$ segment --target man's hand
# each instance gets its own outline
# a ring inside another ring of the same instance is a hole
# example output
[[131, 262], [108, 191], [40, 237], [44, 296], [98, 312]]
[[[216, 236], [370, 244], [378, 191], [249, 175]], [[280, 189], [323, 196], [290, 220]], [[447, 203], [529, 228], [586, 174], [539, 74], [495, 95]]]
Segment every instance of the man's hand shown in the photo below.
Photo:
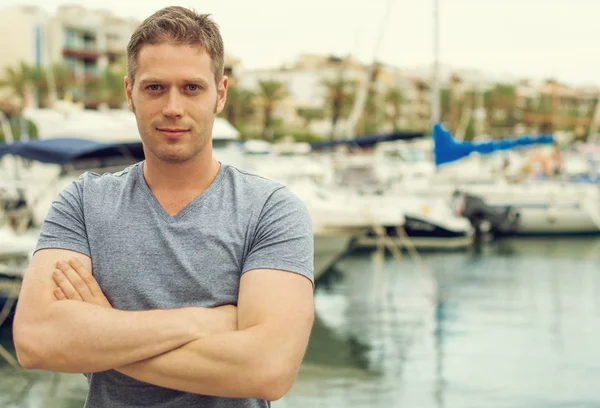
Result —
[[77, 300], [105, 307], [112, 308], [112, 306], [103, 293], [98, 283], [89, 270], [77, 259], [72, 259], [68, 261], [59, 261], [56, 265], [56, 269], [53, 274], [53, 279], [57, 286], [54, 290], [55, 297], [59, 300]]
[[[57, 262], [57, 268], [53, 275], [53, 279], [57, 286], [54, 290], [54, 296], [59, 300], [77, 300], [105, 307], [112, 308], [112, 306], [103, 293], [98, 283], [91, 273], [82, 263], [75, 259]], [[198, 313], [198, 322], [202, 324], [198, 328], [199, 333], [204, 333], [208, 332], [215, 333], [237, 330], [237, 307], [233, 305], [225, 305], [213, 308], [220, 314], [211, 314], [211, 319], [208, 320], [201, 309], [190, 309], [190, 313]]]

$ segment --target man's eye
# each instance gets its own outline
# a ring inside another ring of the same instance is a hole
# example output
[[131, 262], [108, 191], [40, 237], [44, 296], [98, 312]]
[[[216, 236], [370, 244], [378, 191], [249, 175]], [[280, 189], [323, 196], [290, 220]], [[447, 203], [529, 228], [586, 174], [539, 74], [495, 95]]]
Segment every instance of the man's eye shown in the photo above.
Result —
[[162, 88], [161, 87], [160, 85], [149, 85], [147, 88], [148, 90], [153, 91], [158, 91]]
[[194, 84], [191, 84], [187, 85], [188, 90], [194, 92], [199, 91], [201, 89], [198, 85]]

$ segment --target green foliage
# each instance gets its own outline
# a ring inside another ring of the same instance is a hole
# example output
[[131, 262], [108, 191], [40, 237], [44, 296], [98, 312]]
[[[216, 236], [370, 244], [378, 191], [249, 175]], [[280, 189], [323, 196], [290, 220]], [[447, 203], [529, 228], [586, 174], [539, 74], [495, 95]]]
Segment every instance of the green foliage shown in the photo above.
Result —
[[356, 95], [356, 82], [345, 78], [341, 70], [336, 77], [331, 79], [327, 79], [322, 82], [322, 86], [325, 87], [326, 93], [325, 100], [326, 108], [331, 118], [332, 128], [333, 130], [340, 119], [345, 118], [350, 114]]
[[447, 88], [442, 88], [440, 91], [440, 117], [446, 120], [449, 117], [450, 113], [451, 102], [450, 90]]
[[475, 131], [475, 124], [474, 120], [471, 119], [468, 124], [465, 130], [464, 141], [472, 141], [475, 137], [476, 136]]
[[[19, 141], [21, 133], [21, 125], [22, 123], [20, 115], [19, 117], [14, 117], [9, 121], [12, 135], [15, 141]], [[34, 140], [39, 138], [39, 135], [37, 127], [34, 122], [30, 120], [26, 120], [27, 131], [30, 140]], [[3, 129], [0, 125], [0, 143], [6, 143], [6, 137], [4, 134]]]
[[[324, 140], [322, 136], [315, 134], [309, 132], [303, 129], [294, 129], [290, 130], [279, 128], [274, 131], [274, 136], [273, 141], [276, 142], [288, 137], [292, 137], [295, 142], [306, 142], [310, 143], [315, 142], [320, 142]], [[242, 140], [255, 140], [253, 139], [262, 140], [263, 138], [261, 132], [253, 131], [242, 131], [240, 138]]]
[[311, 122], [315, 120], [323, 119], [325, 117], [325, 113], [323, 109], [317, 108], [298, 108], [297, 113], [304, 121], [304, 126], [309, 127]]
[[238, 128], [250, 122], [256, 114], [256, 95], [251, 91], [241, 88], [238, 86], [229, 86], [227, 94], [227, 100], [223, 112], [220, 114], [223, 116], [233, 125]]
[[0, 81], [0, 88], [8, 88], [24, 102], [29, 89], [33, 88], [33, 80], [36, 76], [33, 72], [33, 68], [24, 62], [20, 62], [16, 67], [6, 67]]
[[367, 95], [367, 97], [362, 115], [356, 133], [362, 135], [376, 133], [380, 130], [383, 121], [379, 119], [384, 117], [385, 112], [382, 107], [378, 102], [377, 96], [373, 94]]
[[259, 90], [258, 94], [261, 100], [263, 109], [263, 138], [266, 140], [273, 140], [273, 131], [274, 123], [273, 112], [277, 104], [287, 96], [287, 90], [284, 83], [273, 80], [265, 80], [259, 82]]
[[86, 101], [89, 104], [95, 104], [102, 103], [106, 104], [111, 108], [121, 108], [126, 101], [126, 94], [123, 79], [126, 74], [125, 66], [117, 65], [106, 67], [97, 78], [89, 82], [85, 89]]
[[39, 105], [43, 108], [50, 107], [50, 94], [54, 89], [56, 98], [63, 99], [70, 95], [76, 95], [78, 99], [83, 98], [86, 105], [96, 105], [100, 103], [105, 103], [114, 108], [119, 108], [126, 99], [123, 83], [123, 78], [126, 73], [125, 63], [120, 61], [109, 66], [95, 78], [89, 77], [81, 83], [78, 82], [71, 68], [65, 65], [55, 65], [49, 68], [30, 66], [23, 62], [14, 67], [7, 67], [0, 82], [0, 88], [8, 88], [25, 103], [28, 93], [38, 101]]
[[394, 130], [398, 129], [400, 119], [402, 111], [402, 105], [404, 100], [403, 91], [399, 88], [395, 87], [387, 90], [384, 96], [384, 104], [391, 109], [384, 109], [384, 113], [388, 113], [386, 119], [391, 122]]
[[275, 133], [275, 140], [278, 141], [285, 137], [291, 136], [295, 142], [305, 142], [309, 143], [325, 141], [323, 137], [312, 133], [305, 130], [296, 130], [288, 131], [280, 130]]
[[287, 95], [287, 91], [284, 83], [279, 81], [271, 80], [266, 80], [262, 81], [259, 81], [259, 96], [267, 103], [272, 103], [277, 102], [284, 99]]

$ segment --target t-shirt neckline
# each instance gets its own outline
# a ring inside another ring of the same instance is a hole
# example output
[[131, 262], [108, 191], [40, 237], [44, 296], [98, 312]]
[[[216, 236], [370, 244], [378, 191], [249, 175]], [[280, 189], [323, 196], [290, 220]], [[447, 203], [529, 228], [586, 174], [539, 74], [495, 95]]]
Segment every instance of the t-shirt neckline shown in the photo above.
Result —
[[208, 188], [201, 193], [176, 214], [172, 216], [168, 214], [153, 194], [148, 185], [143, 174], [143, 168], [144, 160], [136, 165], [136, 177], [144, 193], [149, 199], [149, 201], [154, 208], [165, 221], [171, 223], [179, 220], [187, 215], [192, 210], [208, 197], [214, 193], [223, 180], [225, 171], [224, 169], [226, 165], [220, 161], [220, 168], [215, 178]]

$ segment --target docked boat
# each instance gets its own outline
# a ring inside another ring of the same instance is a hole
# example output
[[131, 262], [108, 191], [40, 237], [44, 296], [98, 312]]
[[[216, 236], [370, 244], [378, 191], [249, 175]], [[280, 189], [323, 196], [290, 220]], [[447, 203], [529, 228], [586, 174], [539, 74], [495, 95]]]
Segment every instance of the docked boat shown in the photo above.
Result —
[[[119, 171], [132, 164], [144, 159], [141, 142], [133, 143], [101, 143], [85, 139], [69, 138], [60, 138], [25, 142], [0, 146], [0, 158], [7, 156], [18, 157], [25, 161], [19, 164], [18, 178], [3, 181], [0, 185], [3, 200], [0, 200], [1, 217], [12, 230], [25, 233], [39, 229], [55, 197], [75, 179], [84, 172], [91, 171], [102, 173]], [[331, 205], [313, 200], [313, 210], [311, 214], [315, 217], [314, 237], [315, 241], [315, 274], [317, 278], [345, 253], [352, 239], [362, 232], [368, 222], [364, 221], [354, 225], [348, 225], [348, 220], [356, 220], [356, 213], [349, 214], [342, 211], [334, 211]], [[16, 249], [12, 245], [16, 243], [16, 235], [5, 236], [0, 234], [0, 245], [7, 256], [34, 250], [35, 241], [22, 248]], [[3, 254], [0, 250], [0, 261]], [[334, 215], [338, 216], [337, 222]]]
[[434, 138], [436, 145], [436, 163], [439, 169], [433, 177], [407, 180], [403, 180], [394, 186], [394, 190], [431, 198], [443, 198], [451, 202], [456, 191], [479, 197], [486, 205], [502, 212], [509, 208], [518, 213], [518, 226], [510, 232], [519, 235], [538, 235], [595, 234], [600, 233], [600, 189], [598, 185], [587, 183], [573, 183], [557, 180], [541, 180], [531, 179], [520, 181], [511, 180], [495, 172], [482, 170], [475, 163], [468, 163], [472, 171], [466, 171], [469, 167], [464, 168], [460, 171], [446, 171], [445, 164], [461, 160], [475, 153], [483, 155], [510, 148], [531, 146], [537, 143], [548, 144], [552, 139], [548, 136], [541, 136], [537, 138], [526, 137], [496, 142], [485, 142], [479, 145], [455, 142], [447, 131], [438, 125], [434, 129]]
[[[411, 246], [419, 250], [439, 250], [462, 249], [472, 246], [475, 238], [475, 231], [468, 219], [456, 214], [444, 200], [431, 198], [424, 198], [416, 196], [384, 194], [380, 196], [362, 196], [362, 200], [369, 200], [371, 208], [378, 208], [384, 205], [392, 205], [404, 214], [405, 222], [403, 226], [384, 224], [385, 234], [394, 242], [396, 246], [405, 247]], [[361, 247], [372, 247], [376, 245], [378, 240], [378, 236], [371, 231], [357, 239], [356, 246]]]
[[328, 228], [319, 226], [313, 226], [314, 244], [314, 278], [316, 282], [323, 274], [339, 261], [347, 252], [354, 237], [354, 233], [345, 229]]
[[385, 225], [403, 226], [405, 222], [404, 214], [395, 207], [390, 206], [377, 209], [354, 200], [352, 205], [347, 205], [346, 197], [333, 193], [304, 178], [288, 182], [286, 186], [304, 202], [312, 219], [315, 244], [315, 278], [317, 278], [346, 254], [361, 237], [371, 232], [375, 235], [374, 240], [380, 243], [384, 237], [373, 232]]
[[[335, 174], [325, 177], [330, 180], [326, 188], [329, 194], [341, 197], [346, 205], [361, 206], [375, 212], [391, 207], [404, 215], [405, 222], [402, 226], [382, 224], [387, 235], [397, 246], [413, 246], [417, 249], [457, 249], [470, 247], [474, 242], [475, 236], [474, 229], [468, 219], [454, 211], [449, 201], [439, 197], [431, 197], [400, 190], [394, 191], [391, 186], [383, 182], [380, 176], [381, 170], [376, 164], [382, 165], [375, 159], [367, 155], [337, 157], [331, 168]], [[357, 247], [371, 247], [376, 245], [378, 237], [372, 230], [355, 242]]]

